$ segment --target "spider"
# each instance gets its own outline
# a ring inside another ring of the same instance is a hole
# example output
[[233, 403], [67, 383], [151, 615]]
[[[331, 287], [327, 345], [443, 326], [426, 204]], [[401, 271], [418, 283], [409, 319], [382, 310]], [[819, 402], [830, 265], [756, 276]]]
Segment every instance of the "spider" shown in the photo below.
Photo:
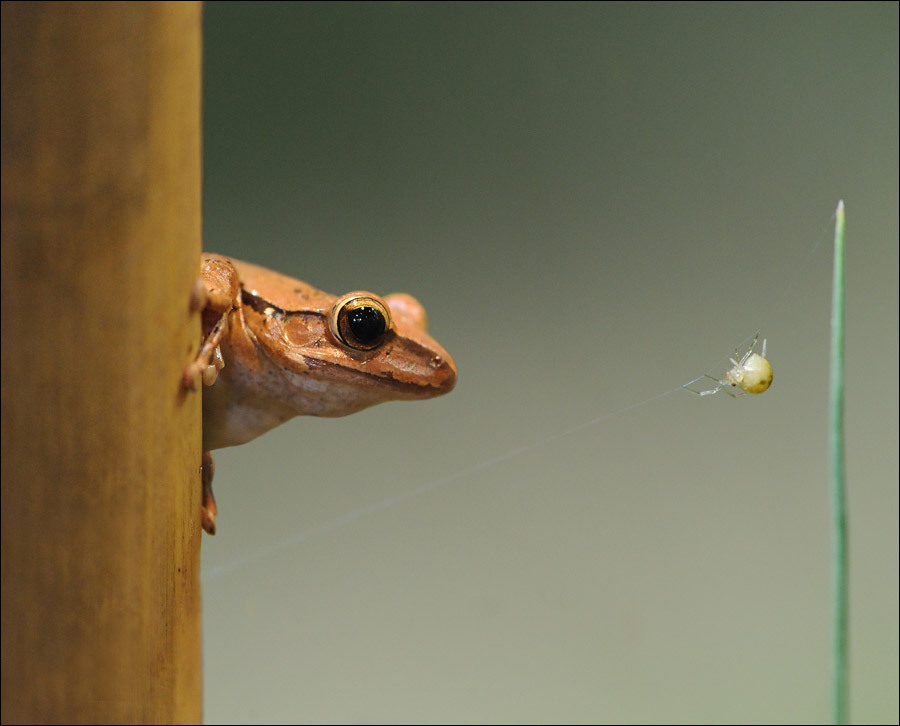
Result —
[[[730, 396], [735, 398], [749, 393], [758, 394], [765, 392], [771, 385], [773, 378], [772, 366], [766, 358], [766, 340], [763, 338], [761, 353], [752, 352], [759, 338], [758, 330], [744, 356], [736, 349], [734, 358], [729, 359], [733, 367], [728, 370], [721, 379], [707, 373], [681, 386], [687, 390], [701, 396], [713, 395], [723, 390]], [[713, 380], [716, 385], [712, 388], [703, 389], [691, 387], [705, 379]], [[740, 361], [735, 359], [740, 356]]]

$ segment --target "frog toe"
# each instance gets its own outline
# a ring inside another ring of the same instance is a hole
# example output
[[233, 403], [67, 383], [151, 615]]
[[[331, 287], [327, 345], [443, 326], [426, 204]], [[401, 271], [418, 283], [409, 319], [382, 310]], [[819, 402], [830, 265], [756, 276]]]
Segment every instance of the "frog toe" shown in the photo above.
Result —
[[205, 451], [202, 456], [201, 469], [202, 493], [201, 518], [201, 524], [204, 530], [210, 535], [215, 535], [216, 531], [216, 524], [217, 508], [212, 489], [212, 480], [214, 472], [214, 464], [211, 452]]

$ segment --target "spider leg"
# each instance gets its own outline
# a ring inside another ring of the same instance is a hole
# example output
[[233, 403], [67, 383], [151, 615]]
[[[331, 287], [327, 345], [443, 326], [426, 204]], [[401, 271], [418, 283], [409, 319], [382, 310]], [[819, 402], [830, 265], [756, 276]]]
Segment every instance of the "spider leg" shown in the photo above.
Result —
[[[682, 387], [686, 390], [697, 395], [704, 396], [713, 395], [719, 392], [726, 384], [718, 379], [707, 374], [704, 374], [682, 385]], [[704, 379], [708, 379], [713, 381], [716, 383], [716, 387], [708, 390], [696, 390], [689, 387]]]
[[[743, 390], [736, 386], [729, 384], [725, 384], [727, 385], [722, 386], [722, 390], [724, 390], [726, 394], [733, 398], [736, 398], [743, 395], [746, 395], [746, 391]], [[736, 390], [738, 392], [733, 392]]]
[[[731, 359], [734, 364], [743, 366], [752, 354], [758, 340], [761, 331], [757, 331], [750, 344], [746, 352], [741, 357], [738, 349], [735, 350], [736, 356], [740, 356], [740, 361], [739, 365], [734, 359]], [[763, 353], [763, 357], [765, 357], [764, 352]], [[765, 346], [765, 339], [764, 344]]]

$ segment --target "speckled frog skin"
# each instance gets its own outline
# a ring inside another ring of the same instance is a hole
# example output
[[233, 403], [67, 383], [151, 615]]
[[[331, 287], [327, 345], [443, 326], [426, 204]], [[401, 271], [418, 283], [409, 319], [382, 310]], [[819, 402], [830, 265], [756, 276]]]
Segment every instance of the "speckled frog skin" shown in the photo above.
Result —
[[203, 314], [203, 342], [197, 357], [185, 370], [185, 386], [196, 389], [203, 381], [204, 529], [214, 534], [216, 508], [211, 488], [212, 468], [211, 450], [247, 442], [297, 415], [343, 416], [385, 401], [428, 399], [451, 391], [458, 375], [452, 358], [426, 331], [425, 309], [410, 295], [393, 294], [384, 298], [359, 290], [337, 297], [319, 290], [306, 283], [259, 266], [215, 254], [204, 254], [194, 304]]

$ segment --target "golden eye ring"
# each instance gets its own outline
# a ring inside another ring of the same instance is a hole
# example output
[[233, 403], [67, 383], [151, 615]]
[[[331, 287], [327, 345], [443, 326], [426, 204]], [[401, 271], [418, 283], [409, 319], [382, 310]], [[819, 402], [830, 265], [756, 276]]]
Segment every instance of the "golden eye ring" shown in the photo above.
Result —
[[385, 340], [393, 325], [389, 308], [383, 301], [369, 293], [353, 292], [339, 298], [332, 307], [329, 317], [329, 323], [332, 334], [346, 346], [355, 350], [368, 351], [379, 347]]

